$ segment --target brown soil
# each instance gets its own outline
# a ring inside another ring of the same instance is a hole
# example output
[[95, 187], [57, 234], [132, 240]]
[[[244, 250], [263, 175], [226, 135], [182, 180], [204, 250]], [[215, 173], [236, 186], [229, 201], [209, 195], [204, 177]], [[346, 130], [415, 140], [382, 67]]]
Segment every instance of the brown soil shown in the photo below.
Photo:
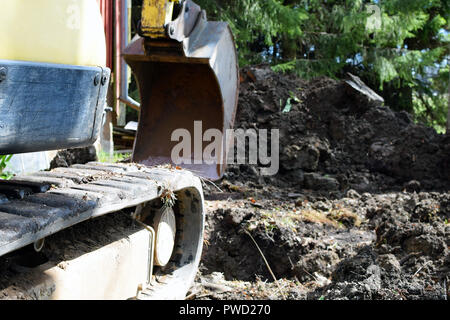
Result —
[[[243, 68], [236, 128], [280, 129], [280, 172], [272, 177], [261, 176], [257, 165], [230, 165], [223, 179], [216, 183], [220, 190], [205, 180], [204, 185], [207, 212], [203, 255], [197, 279], [189, 299], [445, 299], [449, 296], [450, 256], [450, 135], [439, 135], [432, 129], [415, 123], [406, 112], [395, 112], [353, 89], [345, 82], [323, 78], [307, 82], [292, 76], [276, 74], [265, 66]], [[92, 160], [88, 149], [60, 154], [53, 166], [67, 166]], [[64, 260], [57, 250], [52, 250], [56, 260]], [[289, 98], [292, 106], [289, 112], [283, 112]], [[10, 296], [19, 297], [15, 291]]]
[[82, 148], [77, 148], [58, 151], [57, 155], [55, 157], [50, 164], [50, 170], [58, 167], [69, 167], [75, 164], [84, 164], [93, 161], [97, 161], [96, 148], [93, 146]]
[[[280, 172], [272, 177], [261, 176], [257, 165], [231, 165], [218, 185], [222, 192], [207, 182], [205, 188], [208, 209], [205, 246], [199, 274], [191, 296], [200, 299], [445, 299], [449, 296], [450, 252], [450, 136], [440, 135], [430, 128], [415, 123], [406, 112], [395, 112], [353, 89], [345, 82], [323, 78], [307, 82], [292, 76], [275, 74], [265, 66], [242, 69], [243, 79], [235, 128], [280, 129]], [[256, 240], [276, 279], [276, 283], [252, 239]], [[289, 97], [293, 106], [289, 112], [282, 112]]]

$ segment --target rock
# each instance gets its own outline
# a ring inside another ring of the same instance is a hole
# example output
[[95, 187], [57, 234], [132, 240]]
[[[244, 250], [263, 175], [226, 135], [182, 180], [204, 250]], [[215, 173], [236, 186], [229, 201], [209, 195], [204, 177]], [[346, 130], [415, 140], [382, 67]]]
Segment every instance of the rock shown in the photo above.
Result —
[[420, 252], [426, 255], [431, 256], [436, 256], [440, 254], [444, 251], [446, 247], [445, 243], [443, 239], [439, 239], [435, 236], [432, 236], [428, 234], [421, 234], [423, 235], [411, 237], [405, 240], [403, 244], [406, 252], [411, 253]]
[[241, 223], [248, 214], [246, 211], [237, 209], [233, 209], [235, 210], [227, 210], [225, 211], [224, 220], [223, 220], [225, 224], [227, 224], [232, 227], [235, 227], [241, 224]]
[[363, 82], [360, 78], [349, 73], [347, 73], [351, 80], [345, 80], [345, 82], [350, 88], [354, 89], [355, 95], [357, 95], [361, 102], [365, 102], [371, 107], [381, 107], [384, 103], [384, 99], [376, 93]]
[[305, 170], [313, 171], [317, 169], [319, 160], [320, 152], [315, 146], [309, 145], [305, 145], [307, 146], [303, 146], [297, 156], [297, 159], [298, 167]]
[[429, 222], [435, 219], [440, 207], [440, 204], [432, 199], [424, 199], [418, 202], [417, 202], [415, 206], [412, 211], [411, 219], [414, 221], [427, 222]]
[[292, 170], [301, 169], [307, 171], [313, 171], [317, 170], [320, 161], [324, 162], [331, 158], [331, 152], [328, 140], [312, 136], [301, 139], [294, 144], [285, 147], [281, 156], [280, 162], [283, 168], [287, 170]]
[[362, 197], [359, 194], [359, 193], [352, 189], [351, 189], [349, 190], [348, 190], [346, 195], [347, 195], [348, 198], [355, 199], [359, 199]]
[[304, 184], [305, 188], [316, 190], [330, 191], [334, 191], [339, 189], [339, 182], [335, 179], [331, 177], [322, 176], [322, 175], [315, 173], [306, 173], [305, 176]]
[[263, 81], [270, 77], [272, 73], [272, 70], [269, 68], [252, 68], [248, 70], [247, 74], [254, 82], [259, 81]]
[[288, 170], [302, 169], [310, 171], [316, 170], [318, 165], [320, 154], [319, 150], [315, 147], [311, 145], [297, 146], [299, 145], [292, 145], [284, 149], [281, 163], [282, 167]]
[[292, 272], [300, 281], [305, 281], [317, 280], [316, 274], [319, 274], [326, 279], [325, 282], [329, 282], [328, 281], [327, 277], [331, 276], [334, 267], [339, 261], [339, 256], [335, 252], [329, 251], [316, 251], [303, 255], [299, 261], [295, 265]]
[[298, 207], [303, 207], [303, 204], [304, 206], [306, 199], [307, 201], [307, 197], [305, 195], [301, 195], [298, 197], [297, 198], [295, 202], [295, 206]]
[[381, 287], [381, 271], [380, 267], [374, 264], [370, 265], [367, 269], [367, 275], [370, 275], [369, 276], [365, 281], [364, 279], [365, 286], [368, 291], [376, 291], [380, 289]]
[[388, 272], [393, 272], [397, 273], [401, 271], [401, 267], [399, 262], [395, 256], [396, 255], [390, 254], [386, 254], [378, 256], [377, 260], [380, 266]]
[[330, 284], [331, 282], [332, 281], [323, 276], [316, 272], [315, 271], [314, 275], [317, 284], [322, 287]]
[[314, 209], [326, 212], [330, 211], [332, 209], [332, 205], [331, 202], [327, 201], [316, 201], [312, 206]]
[[363, 193], [372, 191], [373, 188], [368, 178], [362, 175], [357, 175], [350, 184], [350, 187], [356, 191], [360, 193]]
[[297, 198], [303, 196], [302, 194], [298, 193], [288, 193], [288, 197], [291, 198]]
[[204, 281], [202, 281], [202, 284], [205, 289], [218, 293], [223, 293], [227, 292], [232, 291], [232, 288], [222, 284], [211, 283]]
[[404, 189], [409, 192], [420, 192], [421, 186], [420, 182], [416, 180], [412, 180], [410, 181], [404, 185]]
[[94, 146], [88, 146], [90, 147], [70, 149], [59, 151], [55, 157], [50, 164], [50, 170], [58, 167], [68, 167], [74, 164], [85, 164], [93, 161], [97, 161], [96, 150]]

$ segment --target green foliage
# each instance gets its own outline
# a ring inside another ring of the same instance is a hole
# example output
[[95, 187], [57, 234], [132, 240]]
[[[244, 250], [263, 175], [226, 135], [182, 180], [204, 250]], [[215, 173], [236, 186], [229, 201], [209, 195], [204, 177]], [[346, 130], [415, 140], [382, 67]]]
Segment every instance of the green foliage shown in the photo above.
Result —
[[214, 19], [228, 21], [235, 35], [241, 64], [269, 63], [276, 72], [293, 72], [305, 79], [321, 76], [341, 78], [350, 72], [358, 76], [384, 97], [388, 105], [397, 110], [406, 110], [413, 113], [418, 121], [424, 121], [440, 131], [444, 130], [448, 105], [450, 41], [449, 25], [450, 1], [441, 0], [298, 0], [196, 0]]
[[286, 73], [287, 72], [295, 70], [296, 66], [296, 61], [294, 60], [278, 64], [274, 66], [272, 66], [272, 70], [276, 72]]
[[0, 179], [4, 180], [8, 180], [12, 178], [13, 176], [13, 174], [6, 172], [4, 172], [5, 169], [9, 161], [11, 160], [12, 156], [13, 155], [0, 155]]
[[116, 163], [124, 160], [131, 157], [131, 154], [129, 153], [116, 153], [116, 152], [111, 156], [109, 153], [105, 152], [99, 152], [98, 155], [99, 162], [106, 163]]
[[290, 102], [294, 101], [299, 104], [300, 100], [291, 90], [290, 92], [290, 96], [287, 100], [284, 109], [281, 111], [284, 113], [289, 113], [292, 107], [292, 103]]
[[[302, 35], [301, 22], [308, 17], [305, 11], [301, 8], [294, 6], [287, 6], [278, 0], [266, 0], [262, 1], [248, 0], [196, 0], [197, 3], [207, 10], [208, 14], [219, 20], [223, 20], [228, 22], [235, 36], [241, 65], [252, 64], [270, 60], [276, 60], [280, 39], [282, 38], [288, 41], [298, 38]], [[269, 54], [269, 50], [276, 51]]]

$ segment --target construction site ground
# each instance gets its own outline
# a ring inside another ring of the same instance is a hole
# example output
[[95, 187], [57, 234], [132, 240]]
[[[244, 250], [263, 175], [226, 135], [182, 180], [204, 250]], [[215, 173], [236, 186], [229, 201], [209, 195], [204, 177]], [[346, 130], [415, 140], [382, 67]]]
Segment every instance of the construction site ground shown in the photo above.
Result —
[[344, 82], [325, 78], [308, 81], [272, 72], [267, 66], [243, 68], [236, 128], [280, 129], [280, 172], [272, 177], [261, 176], [256, 165], [231, 165], [222, 181], [215, 186], [205, 181], [207, 227], [202, 263], [190, 299], [310, 299], [314, 300], [341, 299], [447, 299], [449, 294], [450, 266], [450, 135], [439, 135], [431, 128], [415, 123], [409, 113], [393, 111]]
[[[274, 73], [266, 65], [242, 69], [240, 95], [235, 128], [280, 129], [280, 170], [276, 176], [262, 176], [257, 165], [230, 165], [221, 181], [215, 182], [203, 181], [206, 210], [206, 225], [202, 260], [194, 285], [188, 293], [187, 299], [304, 299], [317, 300], [340, 299], [447, 299], [449, 295], [450, 265], [450, 135], [439, 135], [431, 128], [415, 123], [408, 113], [394, 111], [344, 82], [325, 78], [307, 81], [288, 75]], [[56, 167], [93, 160], [71, 158], [69, 162], [61, 153]], [[72, 256], [76, 246], [71, 245], [67, 257], [55, 252], [54, 258], [60, 263]]]

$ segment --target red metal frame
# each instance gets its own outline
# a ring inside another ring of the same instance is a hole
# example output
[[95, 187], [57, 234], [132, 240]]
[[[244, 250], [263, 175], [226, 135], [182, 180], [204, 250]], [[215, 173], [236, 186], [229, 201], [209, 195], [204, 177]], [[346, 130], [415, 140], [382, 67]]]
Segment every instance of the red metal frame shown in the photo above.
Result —
[[114, 35], [114, 31], [113, 27], [114, 23], [113, 18], [113, 10], [114, 8], [112, 0], [97, 0], [103, 18], [106, 38], [107, 56], [107, 67], [113, 70], [113, 53]]
[[121, 112], [119, 107], [121, 102], [139, 111], [140, 104], [128, 96], [128, 71], [127, 66], [121, 55], [128, 44], [128, 37], [129, 33], [128, 22], [128, 17], [131, 12], [128, 12], [128, 0], [97, 0], [103, 17], [105, 29], [107, 52], [107, 66], [113, 71], [115, 99], [115, 111], [117, 118]]

